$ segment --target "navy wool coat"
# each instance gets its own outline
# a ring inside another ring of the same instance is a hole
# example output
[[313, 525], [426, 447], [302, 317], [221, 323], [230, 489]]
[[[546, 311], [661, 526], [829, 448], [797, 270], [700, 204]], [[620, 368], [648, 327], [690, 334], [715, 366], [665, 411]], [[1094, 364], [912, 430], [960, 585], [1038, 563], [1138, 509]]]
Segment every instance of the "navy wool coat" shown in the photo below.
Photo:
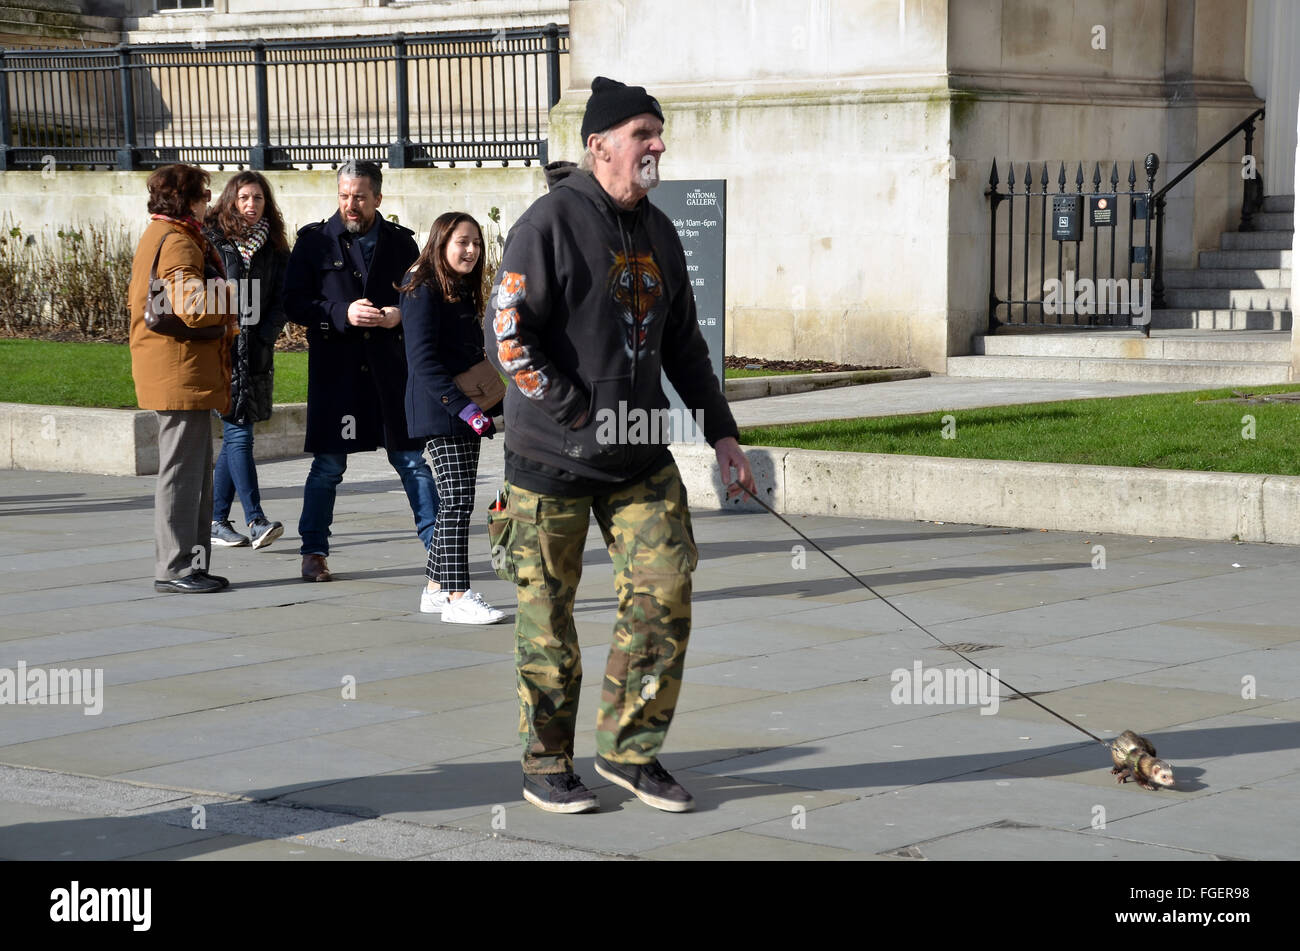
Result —
[[[413, 437], [450, 436], [477, 438], [477, 433], [457, 415], [471, 402], [454, 383], [454, 377], [485, 359], [482, 317], [464, 297], [458, 302], [447, 302], [436, 284], [425, 284], [401, 295], [402, 325], [404, 329], [408, 368], [405, 406], [409, 433]], [[494, 408], [481, 406], [485, 412]]]
[[423, 443], [408, 436], [404, 404], [407, 374], [403, 328], [360, 328], [347, 323], [348, 305], [364, 297], [377, 308], [398, 305], [399, 295], [394, 286], [419, 256], [413, 232], [377, 215], [378, 238], [369, 270], [355, 237], [347, 232], [337, 211], [330, 219], [300, 228], [285, 277], [285, 310], [289, 320], [306, 327], [309, 349], [308, 409], [305, 451], [312, 453], [348, 453], [370, 451], [382, 446], [390, 450], [423, 449]]

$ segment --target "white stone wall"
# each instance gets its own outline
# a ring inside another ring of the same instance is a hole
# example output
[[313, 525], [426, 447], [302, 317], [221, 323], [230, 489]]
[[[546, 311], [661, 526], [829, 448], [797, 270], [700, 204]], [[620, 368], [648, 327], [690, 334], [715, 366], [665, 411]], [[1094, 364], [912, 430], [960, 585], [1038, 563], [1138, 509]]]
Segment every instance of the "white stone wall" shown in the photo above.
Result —
[[[966, 353], [987, 322], [989, 206], [983, 194], [992, 161], [1039, 164], [1067, 160], [1071, 192], [1077, 162], [1084, 161], [1088, 192], [1095, 162], [1136, 161], [1142, 185], [1142, 158], [1153, 150], [1161, 158], [1160, 186], [1260, 103], [1244, 77], [1248, 29], [1245, 5], [1227, 0], [857, 0], [813, 0], [795, 5], [771, 0], [577, 0], [571, 4], [571, 84], [552, 116], [551, 157], [577, 158], [579, 125], [592, 77], [601, 74], [650, 88], [667, 110], [664, 177], [728, 179], [728, 353], [912, 365], [943, 371], [948, 356]], [[1165, 237], [1167, 267], [1187, 266], [1236, 222], [1241, 192], [1239, 149], [1225, 151], [1170, 196]]]
[[[150, 172], [55, 172], [54, 177], [42, 177], [40, 172], [11, 172], [0, 173], [0, 204], [6, 211], [5, 228], [17, 225], [26, 233], [56, 229], [92, 220], [123, 224], [134, 237], [148, 225], [146, 181]], [[397, 214], [399, 223], [416, 231], [421, 245], [435, 217], [449, 210], [467, 211], [487, 227], [489, 209], [498, 206], [505, 230], [546, 189], [542, 171], [536, 166], [529, 168], [384, 169], [383, 195], [380, 211], [386, 215]], [[337, 209], [336, 172], [328, 170], [265, 172], [291, 234], [303, 225], [329, 217]], [[215, 196], [234, 172], [213, 172], [210, 186]]]
[[746, 355], [824, 358], [856, 363], [942, 366], [946, 350], [947, 277], [937, 263], [946, 253], [948, 175], [945, 2], [910, 2], [901, 23], [897, 4], [824, 0], [796, 5], [770, 0], [701, 4], [680, 0], [572, 3], [571, 86], [551, 116], [551, 158], [578, 158], [579, 128], [592, 77], [602, 75], [648, 87], [666, 111], [664, 178], [725, 178], [728, 182], [727, 351]]

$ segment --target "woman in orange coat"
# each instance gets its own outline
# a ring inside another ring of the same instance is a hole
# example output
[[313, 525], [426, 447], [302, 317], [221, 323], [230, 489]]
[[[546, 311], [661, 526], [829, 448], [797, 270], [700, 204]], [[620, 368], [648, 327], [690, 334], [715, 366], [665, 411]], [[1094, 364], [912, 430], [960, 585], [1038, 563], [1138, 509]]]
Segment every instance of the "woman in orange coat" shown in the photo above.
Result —
[[[230, 346], [237, 319], [220, 257], [202, 235], [201, 225], [210, 197], [208, 173], [189, 165], [169, 165], [156, 170], [148, 179], [150, 223], [137, 246], [129, 291], [132, 370], [139, 407], [155, 410], [159, 425], [159, 463], [155, 502], [155, 591], [167, 593], [207, 593], [227, 587], [227, 580], [209, 573], [213, 465], [211, 411], [227, 412], [230, 396]], [[153, 276], [165, 287], [169, 310], [192, 329], [224, 325], [228, 331], [217, 339], [185, 340], [149, 329], [143, 319]]]

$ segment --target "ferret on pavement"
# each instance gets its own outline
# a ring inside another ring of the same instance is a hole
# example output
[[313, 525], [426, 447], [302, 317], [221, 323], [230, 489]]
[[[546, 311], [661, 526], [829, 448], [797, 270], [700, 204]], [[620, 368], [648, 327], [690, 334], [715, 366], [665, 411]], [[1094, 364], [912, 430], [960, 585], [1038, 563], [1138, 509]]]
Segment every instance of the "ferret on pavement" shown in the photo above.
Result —
[[1131, 777], [1145, 789], [1156, 790], [1157, 786], [1173, 787], [1175, 782], [1172, 766], [1156, 756], [1156, 751], [1150, 741], [1130, 730], [1126, 730], [1110, 744], [1111, 755], [1114, 763], [1112, 773], [1117, 775], [1117, 782], [1124, 783]]

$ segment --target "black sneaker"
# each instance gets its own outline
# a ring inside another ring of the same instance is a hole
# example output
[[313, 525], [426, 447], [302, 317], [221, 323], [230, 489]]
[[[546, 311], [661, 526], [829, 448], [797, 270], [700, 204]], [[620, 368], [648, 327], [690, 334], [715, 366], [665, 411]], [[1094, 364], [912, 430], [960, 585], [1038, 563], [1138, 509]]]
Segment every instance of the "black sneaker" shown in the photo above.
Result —
[[523, 793], [524, 798], [545, 811], [559, 813], [578, 813], [600, 808], [598, 798], [586, 788], [576, 774], [568, 772], [547, 774], [525, 774]]
[[595, 770], [605, 779], [633, 793], [644, 802], [663, 811], [676, 812], [690, 811], [694, 805], [693, 797], [655, 760], [647, 764], [624, 764], [612, 762], [598, 755], [595, 760]]
[[284, 531], [282, 523], [268, 521], [265, 517], [256, 519], [249, 524], [252, 549], [260, 549], [267, 546], [280, 537]]
[[249, 545], [249, 538], [237, 532], [229, 520], [221, 521], [213, 520], [211, 524], [211, 544], [223, 547], [240, 547]]

